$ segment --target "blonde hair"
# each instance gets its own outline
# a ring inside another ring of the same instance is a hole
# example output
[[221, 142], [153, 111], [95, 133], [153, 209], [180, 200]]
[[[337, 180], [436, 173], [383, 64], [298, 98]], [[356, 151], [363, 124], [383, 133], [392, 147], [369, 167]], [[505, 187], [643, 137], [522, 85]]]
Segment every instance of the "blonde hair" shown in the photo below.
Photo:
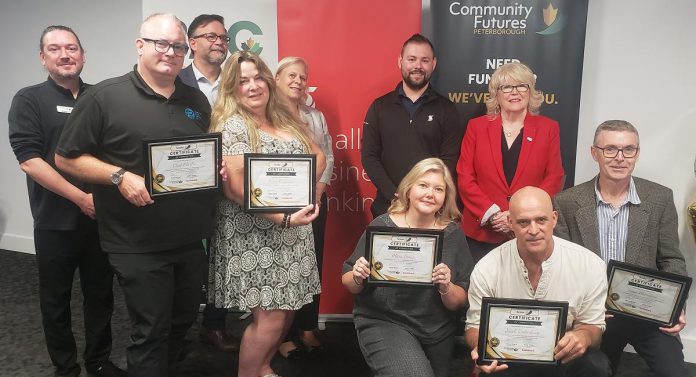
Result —
[[388, 214], [403, 213], [407, 212], [410, 206], [409, 197], [410, 191], [417, 181], [426, 174], [432, 172], [441, 174], [446, 185], [445, 198], [442, 207], [437, 211], [436, 216], [437, 222], [441, 225], [446, 225], [452, 222], [457, 222], [461, 219], [461, 214], [456, 204], [456, 188], [451, 173], [442, 160], [438, 158], [427, 158], [417, 163], [407, 174], [401, 181], [397, 189], [397, 197], [393, 200], [388, 210]]
[[539, 109], [543, 101], [543, 93], [535, 89], [535, 84], [536, 80], [533, 71], [526, 65], [519, 62], [512, 62], [500, 66], [493, 74], [489, 82], [489, 98], [486, 102], [488, 117], [495, 118], [501, 111], [497, 98], [497, 92], [500, 86], [512, 82], [517, 82], [529, 85], [529, 90], [530, 96], [527, 109], [529, 113], [536, 115], [539, 113]]
[[[292, 56], [288, 56], [280, 60], [277, 67], [275, 75], [275, 79], [279, 79], [278, 78], [282, 71], [292, 65], [296, 64], [300, 64], [304, 65], [306, 75], [309, 76], [309, 68], [308, 64], [304, 58]], [[306, 101], [308, 95], [306, 91], [302, 94], [302, 104]]]
[[299, 63], [304, 65], [307, 75], [309, 74], [309, 67], [305, 59], [298, 57], [293, 56], [289, 56], [280, 60], [277, 68], [275, 78], [285, 69], [291, 65]]
[[259, 125], [255, 119], [251, 110], [246, 107], [237, 96], [237, 89], [241, 84], [241, 71], [240, 67], [242, 62], [250, 62], [255, 64], [261, 78], [269, 88], [269, 99], [265, 109], [266, 117], [274, 128], [289, 133], [303, 144], [308, 152], [312, 151], [310, 139], [305, 130], [307, 126], [280, 100], [276, 90], [276, 85], [270, 70], [260, 57], [247, 51], [237, 51], [228, 58], [222, 70], [218, 96], [213, 107], [211, 118], [210, 132], [221, 132], [225, 122], [234, 115], [240, 115], [248, 129], [251, 149], [255, 152], [260, 152], [260, 139], [258, 129]]

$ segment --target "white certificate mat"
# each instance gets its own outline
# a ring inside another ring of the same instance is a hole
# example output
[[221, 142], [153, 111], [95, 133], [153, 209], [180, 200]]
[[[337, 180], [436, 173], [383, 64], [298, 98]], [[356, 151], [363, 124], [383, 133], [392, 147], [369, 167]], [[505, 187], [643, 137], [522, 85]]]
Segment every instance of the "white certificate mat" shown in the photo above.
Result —
[[205, 134], [187, 137], [180, 137], [161, 139], [151, 139], [143, 141], [146, 165], [145, 182], [151, 196], [155, 196], [214, 189], [219, 189], [219, 170], [221, 154], [221, 143], [220, 134]]
[[482, 363], [491, 362], [496, 359], [501, 363], [532, 363], [555, 364], [554, 351], [557, 342], [565, 330], [565, 325], [567, 314], [568, 302], [559, 302], [532, 300], [497, 299], [486, 297], [483, 301], [481, 315], [481, 324], [479, 336], [479, 346], [483, 351], [481, 359]]
[[274, 212], [293, 211], [304, 207], [315, 202], [315, 187], [316, 155], [291, 155], [245, 154], [245, 209], [260, 212]]
[[611, 260], [609, 264], [609, 284], [606, 305], [609, 313], [626, 315], [667, 326], [673, 325], [678, 317], [683, 306], [691, 282], [691, 278], [648, 269], [638, 266]]
[[412, 229], [381, 227], [368, 227], [366, 234], [366, 258], [369, 262], [371, 267], [368, 283], [405, 284], [432, 286], [432, 270], [439, 261], [441, 252], [443, 232], [439, 230]]

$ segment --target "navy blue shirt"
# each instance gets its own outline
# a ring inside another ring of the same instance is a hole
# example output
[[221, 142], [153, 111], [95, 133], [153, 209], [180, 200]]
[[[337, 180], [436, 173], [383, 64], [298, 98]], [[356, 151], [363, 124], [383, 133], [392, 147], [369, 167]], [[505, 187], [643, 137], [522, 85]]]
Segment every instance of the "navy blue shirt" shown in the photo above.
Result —
[[424, 104], [430, 93], [431, 88], [429, 84], [426, 90], [415, 102], [410, 99], [405, 93], [403, 89], [403, 81], [398, 88], [398, 93], [402, 104], [409, 114], [410, 118], [413, 119], [422, 106]]

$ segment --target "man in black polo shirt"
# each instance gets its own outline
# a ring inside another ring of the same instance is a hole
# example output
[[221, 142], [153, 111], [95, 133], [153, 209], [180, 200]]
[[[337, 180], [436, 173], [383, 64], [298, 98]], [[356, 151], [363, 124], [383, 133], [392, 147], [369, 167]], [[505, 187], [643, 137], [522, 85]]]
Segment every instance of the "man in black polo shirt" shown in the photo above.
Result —
[[84, 300], [85, 345], [84, 358], [88, 376], [125, 376], [125, 372], [113, 366], [109, 361], [111, 349], [111, 317], [113, 309], [113, 274], [106, 255], [100, 248], [92, 196], [84, 184], [55, 170], [54, 152], [61, 131], [78, 97], [82, 96], [88, 86], [79, 79], [85, 60], [82, 46], [76, 34], [68, 26], [47, 26], [40, 39], [40, 58], [49, 75], [47, 81], [21, 90], [14, 96], [8, 117], [10, 143], [22, 169], [27, 175], [27, 184], [31, 209], [34, 220], [34, 238], [39, 280], [39, 299], [47, 348], [55, 370], [55, 376], [79, 376], [81, 367], [77, 364], [77, 347], [71, 325], [70, 299], [75, 271], [78, 267]]
[[386, 212], [401, 180], [416, 163], [426, 158], [437, 157], [443, 160], [454, 177], [464, 130], [464, 123], [460, 121], [456, 108], [447, 98], [440, 95], [430, 86], [429, 82], [436, 65], [436, 60], [433, 45], [427, 38], [416, 33], [403, 44], [398, 63], [403, 79], [397, 86], [395, 90], [375, 100], [368, 110], [364, 123], [361, 155], [363, 167], [377, 189], [377, 194], [371, 207], [371, 211], [374, 217]]
[[137, 64], [131, 73], [96, 84], [78, 103], [66, 125], [56, 150], [56, 162], [60, 168], [86, 181], [94, 183], [94, 195], [103, 250], [107, 252], [124, 292], [132, 326], [128, 351], [128, 372], [131, 377], [150, 377], [167, 376], [170, 365], [180, 357], [185, 335], [196, 316], [206, 269], [206, 259], [201, 240], [212, 232], [213, 208], [213, 195], [182, 196], [177, 194], [153, 200], [146, 189], [143, 176], [145, 167], [142, 144], [143, 139], [193, 135], [205, 133], [209, 124], [210, 106], [201, 92], [184, 84], [177, 78], [187, 51], [185, 26], [173, 14], [154, 14], [144, 21], [135, 44], [139, 55]]

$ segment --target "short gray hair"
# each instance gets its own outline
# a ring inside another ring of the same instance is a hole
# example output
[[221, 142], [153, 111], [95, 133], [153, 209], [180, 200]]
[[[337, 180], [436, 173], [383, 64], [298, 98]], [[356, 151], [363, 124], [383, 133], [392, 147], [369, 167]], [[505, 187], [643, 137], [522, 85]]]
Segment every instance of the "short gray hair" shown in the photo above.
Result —
[[635, 134], [639, 144], [639, 134], [637, 130], [630, 122], [623, 120], [608, 120], [601, 123], [597, 128], [594, 135], [593, 144], [595, 143], [598, 136], [602, 131], [630, 132]]

